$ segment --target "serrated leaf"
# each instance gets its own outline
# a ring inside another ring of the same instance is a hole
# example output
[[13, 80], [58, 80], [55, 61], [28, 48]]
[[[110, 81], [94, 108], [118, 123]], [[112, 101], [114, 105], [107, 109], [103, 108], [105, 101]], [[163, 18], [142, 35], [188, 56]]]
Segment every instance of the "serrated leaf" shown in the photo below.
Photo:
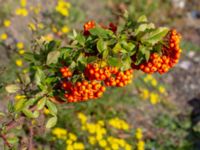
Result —
[[55, 116], [51, 118], [47, 121], [46, 126], [47, 129], [51, 128], [55, 126], [57, 122], [57, 116]]
[[46, 103], [47, 98], [45, 97], [44, 97], [38, 101], [37, 106], [38, 111], [39, 110], [43, 109]]
[[5, 88], [8, 93], [15, 93], [20, 90], [20, 89], [19, 85], [15, 84], [9, 84], [11, 85], [7, 85]]
[[164, 28], [159, 28], [149, 32], [144, 35], [141, 39], [142, 42], [144, 43], [148, 43], [153, 45], [160, 41], [162, 41], [163, 37], [165, 37], [169, 30], [168, 28], [162, 27]]
[[52, 51], [47, 55], [47, 59], [46, 64], [48, 65], [57, 63], [58, 60], [60, 55], [60, 51]]
[[45, 74], [42, 70], [42, 68], [41, 70], [38, 66], [35, 74], [35, 81], [37, 85], [40, 85], [45, 78]]
[[103, 42], [103, 39], [100, 38], [97, 43], [97, 49], [99, 52], [100, 53], [101, 53], [107, 49], [107, 44], [104, 40]]
[[46, 102], [46, 106], [47, 106], [51, 114], [56, 115], [57, 113], [57, 109], [56, 105], [52, 102], [48, 100]]
[[14, 105], [14, 108], [16, 112], [20, 112], [23, 108], [26, 101], [26, 99], [22, 99], [18, 100]]

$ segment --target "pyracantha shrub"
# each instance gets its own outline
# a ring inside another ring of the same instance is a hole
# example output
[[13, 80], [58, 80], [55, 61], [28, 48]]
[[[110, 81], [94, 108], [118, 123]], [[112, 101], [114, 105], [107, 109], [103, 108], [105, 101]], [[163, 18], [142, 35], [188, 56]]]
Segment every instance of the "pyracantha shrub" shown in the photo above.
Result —
[[29, 63], [29, 73], [18, 74], [20, 83], [9, 85], [5, 89], [11, 93], [19, 92], [25, 95], [19, 100], [11, 106], [9, 106], [11, 112], [15, 112], [19, 116], [25, 116], [32, 119], [38, 117], [43, 109], [48, 108], [52, 116], [47, 121], [46, 127], [49, 128], [55, 125], [57, 121], [57, 112], [56, 103], [65, 103], [84, 102], [86, 101], [100, 98], [109, 87], [123, 87], [132, 82], [133, 73], [139, 70], [149, 74], [158, 73], [162, 74], [167, 72], [179, 61], [181, 50], [179, 45], [180, 43], [180, 34], [174, 29], [169, 29], [165, 27], [155, 27], [154, 23], [149, 23], [146, 17], [142, 16], [136, 21], [125, 14], [123, 23], [116, 25], [113, 23], [106, 25], [99, 24], [94, 21], [90, 21], [84, 24], [82, 31], [78, 33], [75, 31], [68, 37], [72, 39], [67, 45], [63, 45], [58, 41], [53, 41], [49, 42], [43, 41], [37, 41], [34, 46], [32, 51], [24, 53], [24, 57]]

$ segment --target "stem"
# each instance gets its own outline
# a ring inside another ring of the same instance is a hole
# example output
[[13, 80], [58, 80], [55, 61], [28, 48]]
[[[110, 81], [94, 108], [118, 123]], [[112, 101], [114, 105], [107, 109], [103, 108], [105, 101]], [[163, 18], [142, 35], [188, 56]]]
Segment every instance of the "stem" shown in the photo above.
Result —
[[33, 134], [34, 134], [33, 130], [33, 126], [31, 125], [30, 124], [29, 131], [29, 136], [30, 134], [28, 145], [28, 150], [32, 150], [33, 148]]
[[2, 129], [0, 129], [0, 133], [1, 131], [0, 136], [2, 138], [4, 142], [4, 146], [9, 146], [7, 147], [11, 148], [11, 146], [9, 142], [7, 140], [6, 135], [2, 133]]

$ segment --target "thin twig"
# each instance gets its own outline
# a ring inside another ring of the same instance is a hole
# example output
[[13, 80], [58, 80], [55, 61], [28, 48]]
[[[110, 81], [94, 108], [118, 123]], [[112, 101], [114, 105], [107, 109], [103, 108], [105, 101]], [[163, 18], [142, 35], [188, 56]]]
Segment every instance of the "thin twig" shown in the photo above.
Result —
[[33, 148], [33, 134], [34, 134], [33, 130], [33, 126], [31, 125], [30, 124], [29, 131], [29, 136], [30, 134], [29, 139], [28, 146], [28, 150], [32, 150]]

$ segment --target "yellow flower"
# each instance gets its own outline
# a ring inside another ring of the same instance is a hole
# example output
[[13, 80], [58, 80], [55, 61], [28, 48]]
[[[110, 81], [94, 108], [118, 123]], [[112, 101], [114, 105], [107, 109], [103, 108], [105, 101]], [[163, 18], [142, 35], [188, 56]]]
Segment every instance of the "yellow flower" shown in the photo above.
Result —
[[25, 52], [25, 50], [22, 49], [17, 52], [21, 55], [23, 55]]
[[53, 26], [52, 29], [52, 30], [54, 33], [58, 32], [57, 28]]
[[131, 145], [127, 144], [125, 146], [125, 150], [132, 150], [132, 149]]
[[22, 67], [23, 65], [23, 61], [21, 59], [17, 59], [15, 62], [17, 66]]
[[28, 26], [30, 30], [35, 31], [36, 31], [36, 27], [34, 23], [29, 23]]
[[120, 119], [116, 117], [117, 118], [110, 119], [108, 123], [110, 123], [108, 124], [117, 129], [128, 130], [130, 128], [128, 124], [129, 123], [127, 123], [123, 120]]
[[144, 77], [144, 82], [148, 82], [152, 80], [153, 78], [153, 76], [151, 75], [146, 75], [145, 79]]
[[27, 96], [18, 94], [15, 96], [15, 100], [21, 100], [27, 98], [25, 97]]
[[86, 127], [88, 131], [90, 134], [94, 134], [96, 131], [96, 129], [95, 124], [91, 123], [87, 123], [89, 124], [86, 124]]
[[84, 150], [85, 148], [84, 144], [80, 142], [77, 142], [73, 144], [73, 148], [76, 150]]
[[149, 98], [149, 90], [147, 89], [142, 89], [142, 91], [140, 95], [143, 100], [145, 100]]
[[9, 27], [11, 24], [10, 20], [4, 20], [3, 24], [4, 24], [5, 27]]
[[137, 150], [144, 150], [145, 148], [145, 142], [141, 140], [137, 143]]
[[73, 141], [76, 141], [77, 140], [77, 136], [75, 134], [71, 133], [69, 133], [69, 139]]
[[67, 145], [66, 150], [74, 150], [73, 146], [71, 145]]
[[18, 49], [23, 49], [24, 48], [24, 44], [22, 42], [18, 42], [16, 46], [17, 46]]
[[159, 102], [159, 96], [155, 93], [151, 93], [150, 96], [150, 100], [151, 104], [155, 105], [156, 104]]
[[156, 84], [158, 84], [156, 79], [153, 78], [151, 82], [152, 86], [154, 86], [154, 87], [158, 85]]
[[59, 127], [55, 128], [52, 130], [52, 134], [58, 138], [59, 139], [66, 139], [67, 131], [65, 129], [61, 128], [57, 128]]
[[96, 143], [97, 142], [95, 137], [93, 136], [89, 136], [88, 138], [89, 142], [91, 145], [95, 145]]
[[25, 74], [28, 73], [29, 70], [28, 69], [24, 69], [21, 71]]
[[73, 141], [69, 139], [67, 140], [66, 141], [67, 146], [68, 145], [72, 145]]
[[39, 29], [43, 29], [44, 28], [44, 24], [40, 23], [38, 23], [38, 27]]
[[0, 37], [1, 37], [1, 40], [5, 40], [9, 37], [8, 36], [6, 33], [2, 33]]
[[27, 1], [25, 0], [20, 0], [20, 5], [23, 7], [25, 7], [27, 3]]
[[56, 11], [60, 13], [60, 14], [64, 16], [68, 16], [69, 15], [69, 11], [68, 10], [71, 6], [71, 4], [67, 2], [63, 1], [65, 0], [60, 0], [60, 2], [59, 0], [55, 9]]
[[112, 149], [117, 150], [119, 149], [119, 145], [116, 143], [111, 143], [111, 145]]
[[136, 130], [136, 134], [135, 135], [137, 140], [141, 140], [143, 136], [142, 131], [142, 129], [141, 128], [137, 128]]
[[82, 113], [78, 113], [78, 117], [83, 125], [84, 124], [87, 122], [87, 116], [86, 115]]
[[24, 16], [24, 17], [28, 15], [28, 13], [27, 9], [23, 8], [18, 8], [15, 10], [15, 14], [20, 16]]
[[44, 114], [46, 115], [50, 114], [50, 113], [49, 109], [45, 108], [44, 109]]
[[69, 32], [69, 28], [67, 26], [63, 26], [65, 27], [62, 27], [61, 31], [63, 32], [61, 33], [68, 33]]
[[100, 126], [104, 126], [105, 124], [103, 120], [99, 120], [98, 123]]
[[104, 148], [108, 145], [107, 144], [106, 140], [103, 140], [103, 139], [99, 141], [99, 146]]
[[53, 34], [49, 33], [51, 34], [44, 35], [46, 36], [41, 36], [41, 39], [39, 40], [44, 41], [49, 41], [53, 40]]
[[166, 91], [165, 87], [161, 86], [159, 86], [158, 89], [161, 94], [165, 94], [166, 92]]

